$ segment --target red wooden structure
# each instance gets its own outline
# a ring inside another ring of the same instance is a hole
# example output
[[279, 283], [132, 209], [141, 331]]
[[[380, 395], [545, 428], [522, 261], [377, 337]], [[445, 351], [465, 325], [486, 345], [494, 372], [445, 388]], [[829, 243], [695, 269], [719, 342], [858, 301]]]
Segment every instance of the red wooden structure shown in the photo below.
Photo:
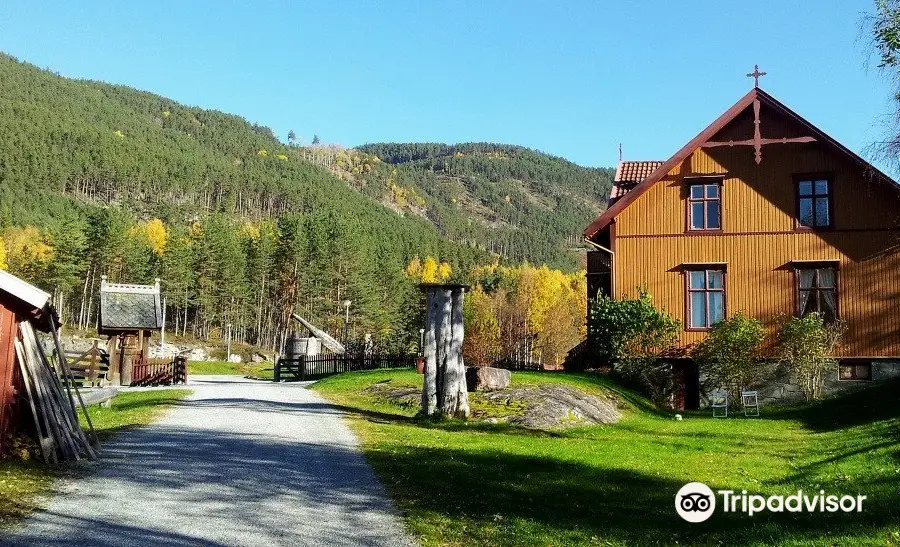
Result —
[[15, 342], [17, 335], [17, 322], [29, 319], [39, 328], [48, 329], [47, 316], [51, 313], [46, 303], [50, 295], [26, 283], [0, 269], [0, 453], [5, 452], [9, 435], [15, 431], [22, 422], [20, 415], [26, 411], [19, 411], [19, 402], [24, 400], [24, 386], [16, 357]]

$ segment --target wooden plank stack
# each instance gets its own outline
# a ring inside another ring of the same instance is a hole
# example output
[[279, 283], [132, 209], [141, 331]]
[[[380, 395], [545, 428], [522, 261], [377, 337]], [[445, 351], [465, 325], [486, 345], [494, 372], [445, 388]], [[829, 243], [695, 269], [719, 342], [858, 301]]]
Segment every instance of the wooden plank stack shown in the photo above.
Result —
[[[52, 332], [54, 339], [56, 360], [59, 371], [55, 370], [43, 344], [29, 321], [19, 321], [18, 326], [19, 336], [15, 341], [17, 360], [19, 364], [44, 461], [54, 463], [67, 460], [95, 459], [99, 445], [90, 418], [61, 347], [56, 329], [51, 320]], [[90, 437], [80, 426], [71, 392], [73, 388], [89, 425]]]

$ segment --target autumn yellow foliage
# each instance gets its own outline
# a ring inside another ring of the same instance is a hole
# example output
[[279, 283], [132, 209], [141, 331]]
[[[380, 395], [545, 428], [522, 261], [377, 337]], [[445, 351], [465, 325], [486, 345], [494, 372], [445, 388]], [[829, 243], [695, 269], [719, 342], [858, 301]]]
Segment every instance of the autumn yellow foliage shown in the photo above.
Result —
[[[475, 268], [472, 273], [476, 285], [466, 303], [466, 335], [464, 350], [467, 359], [475, 360], [476, 364], [487, 364], [496, 359], [526, 359], [554, 366], [562, 364], [567, 352], [586, 336], [586, 279], [583, 271], [570, 274], [544, 266], [536, 267], [526, 264], [510, 268], [493, 264]], [[489, 317], [495, 317], [495, 323], [488, 321]]]
[[433, 257], [427, 255], [422, 262], [417, 255], [412, 259], [404, 270], [407, 277], [415, 279], [425, 283], [438, 283], [448, 281], [452, 275], [452, 268], [450, 264], [446, 262], [440, 262]]
[[53, 258], [53, 249], [46, 241], [46, 234], [41, 233], [39, 229], [33, 226], [28, 226], [24, 228], [10, 227], [4, 230], [1, 237], [4, 244], [4, 261], [10, 272], [26, 279], [39, 279]]
[[148, 244], [154, 253], [158, 256], [163, 256], [168, 239], [168, 231], [163, 222], [159, 218], [155, 218], [139, 225], [146, 236]]

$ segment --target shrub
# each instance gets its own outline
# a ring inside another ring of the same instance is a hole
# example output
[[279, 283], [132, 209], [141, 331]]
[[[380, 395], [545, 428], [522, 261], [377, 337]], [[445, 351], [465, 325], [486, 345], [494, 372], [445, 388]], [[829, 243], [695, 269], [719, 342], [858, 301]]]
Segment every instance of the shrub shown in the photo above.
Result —
[[603, 363], [612, 365], [621, 359], [650, 356], [658, 356], [673, 347], [681, 324], [653, 305], [651, 295], [644, 290], [640, 290], [637, 298], [627, 298], [617, 299], [601, 296], [590, 303], [588, 338], [595, 356]]
[[725, 389], [734, 403], [739, 405], [741, 392], [762, 382], [771, 371], [772, 367], [766, 364], [761, 355], [759, 348], [765, 337], [763, 323], [740, 312], [729, 318], [719, 321], [712, 326], [706, 339], [695, 346], [691, 354], [705, 378], [704, 384], [707, 389]]
[[669, 365], [660, 361], [661, 357], [671, 352], [674, 347], [680, 327], [680, 323], [653, 305], [651, 296], [644, 290], [640, 290], [637, 298], [615, 299], [601, 296], [590, 303], [590, 318], [588, 332], [588, 339], [592, 354], [603, 364], [613, 366], [625, 377], [637, 383], [646, 390], [651, 398], [659, 404], [668, 403], [674, 387]]
[[839, 321], [827, 325], [821, 313], [811, 313], [803, 317], [792, 317], [781, 327], [779, 335], [779, 360], [788, 367], [798, 380], [807, 401], [821, 398], [824, 381], [824, 373], [830, 367], [836, 367], [836, 361], [832, 356], [835, 348], [839, 343], [845, 329], [845, 324]]

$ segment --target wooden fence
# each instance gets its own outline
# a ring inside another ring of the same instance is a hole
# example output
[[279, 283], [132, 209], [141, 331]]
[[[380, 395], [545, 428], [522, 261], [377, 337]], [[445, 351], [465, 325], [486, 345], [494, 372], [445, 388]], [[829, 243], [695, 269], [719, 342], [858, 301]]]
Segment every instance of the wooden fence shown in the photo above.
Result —
[[98, 387], [106, 384], [107, 375], [110, 365], [110, 361], [108, 353], [98, 345], [98, 341], [95, 340], [91, 348], [85, 352], [66, 352], [65, 357], [68, 363], [75, 383], [83, 387]]
[[394, 368], [414, 368], [419, 357], [415, 354], [370, 354], [355, 356], [333, 354], [309, 357], [301, 356], [297, 358], [279, 358], [274, 369], [274, 378], [276, 382], [284, 380], [312, 380], [336, 374], [359, 370], [372, 370]]
[[180, 355], [175, 357], [173, 361], [163, 360], [140, 360], [134, 362], [132, 370], [132, 379], [131, 386], [171, 385], [180, 383], [185, 384], [187, 380], [186, 357]]

